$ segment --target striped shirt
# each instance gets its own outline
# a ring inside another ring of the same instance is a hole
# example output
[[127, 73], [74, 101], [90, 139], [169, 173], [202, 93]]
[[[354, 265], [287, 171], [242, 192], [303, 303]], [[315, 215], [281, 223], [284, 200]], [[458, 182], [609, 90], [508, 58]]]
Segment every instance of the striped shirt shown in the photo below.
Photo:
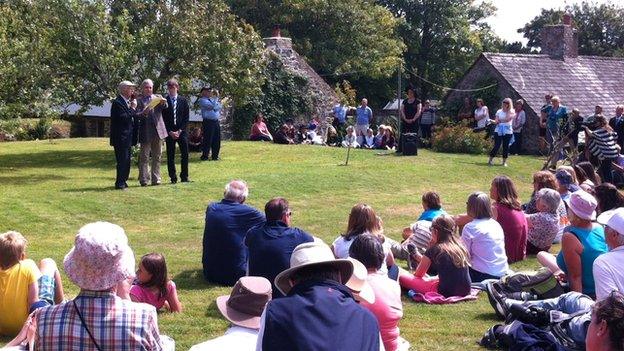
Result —
[[600, 160], [617, 158], [619, 155], [619, 151], [617, 147], [617, 133], [608, 131], [604, 128], [600, 128], [592, 132], [592, 136], [589, 142], [589, 149], [591, 154], [599, 158]]
[[74, 300], [59, 305], [51, 306], [40, 309], [37, 315], [37, 325], [36, 346], [37, 350], [97, 350], [87, 331], [81, 321], [74, 306], [74, 301], [94, 338], [102, 350], [118, 350], [122, 351], [139, 350], [162, 350], [157, 321], [157, 315], [154, 307], [146, 304], [135, 303], [118, 297], [111, 292], [83, 291]]

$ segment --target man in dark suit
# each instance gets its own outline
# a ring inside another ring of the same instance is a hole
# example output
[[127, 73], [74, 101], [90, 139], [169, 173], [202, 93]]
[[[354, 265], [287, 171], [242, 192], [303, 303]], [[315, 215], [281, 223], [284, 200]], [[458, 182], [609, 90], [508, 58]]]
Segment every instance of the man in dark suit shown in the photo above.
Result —
[[177, 183], [177, 177], [175, 163], [175, 158], [176, 142], [179, 145], [181, 154], [181, 169], [180, 178], [181, 182], [189, 182], [188, 171], [188, 160], [189, 156], [187, 127], [189, 119], [190, 108], [187, 99], [178, 94], [179, 85], [176, 79], [170, 79], [167, 83], [168, 95], [166, 96], [168, 107], [162, 111], [166, 129], [168, 135], [165, 140], [166, 142], [168, 173], [172, 184]]
[[617, 133], [617, 142], [620, 147], [624, 150], [624, 115], [623, 117], [624, 109], [624, 105], [618, 105], [616, 108], [616, 115], [609, 120], [609, 124], [612, 129]]
[[124, 190], [128, 187], [127, 182], [129, 176], [131, 161], [131, 147], [137, 143], [136, 124], [136, 120], [137, 116], [136, 111], [137, 101], [133, 97], [135, 85], [128, 81], [122, 81], [118, 86], [119, 95], [112, 101], [111, 112], [110, 141], [110, 145], [114, 147], [116, 162], [116, 175], [115, 188]]

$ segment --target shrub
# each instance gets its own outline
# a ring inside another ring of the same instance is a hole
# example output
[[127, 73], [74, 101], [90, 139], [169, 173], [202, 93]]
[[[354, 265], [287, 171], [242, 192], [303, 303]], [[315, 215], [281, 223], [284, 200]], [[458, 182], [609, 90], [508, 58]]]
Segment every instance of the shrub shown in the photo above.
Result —
[[435, 126], [431, 142], [433, 150], [439, 152], [452, 153], [485, 154], [492, 148], [492, 139], [484, 140], [484, 133], [474, 133], [470, 127], [464, 122], [456, 124], [444, 118], [439, 124]]
[[2, 137], [0, 141], [20, 141], [51, 138], [53, 139], [64, 138], [69, 138], [71, 126], [70, 122], [62, 120], [53, 120], [49, 118], [33, 119], [14, 118], [14, 119], [0, 121], [0, 133]]

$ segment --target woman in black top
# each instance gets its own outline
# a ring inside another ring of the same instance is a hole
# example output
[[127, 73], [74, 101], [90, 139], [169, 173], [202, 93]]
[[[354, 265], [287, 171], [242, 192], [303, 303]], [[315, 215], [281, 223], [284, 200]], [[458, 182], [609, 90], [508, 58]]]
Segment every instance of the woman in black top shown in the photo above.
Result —
[[402, 150], [402, 135], [406, 133], [418, 133], [419, 127], [419, 119], [421, 115], [422, 109], [421, 101], [416, 98], [414, 87], [407, 87], [407, 98], [402, 101], [401, 116], [401, 134], [399, 143], [398, 147], [398, 151], [401, 152]]

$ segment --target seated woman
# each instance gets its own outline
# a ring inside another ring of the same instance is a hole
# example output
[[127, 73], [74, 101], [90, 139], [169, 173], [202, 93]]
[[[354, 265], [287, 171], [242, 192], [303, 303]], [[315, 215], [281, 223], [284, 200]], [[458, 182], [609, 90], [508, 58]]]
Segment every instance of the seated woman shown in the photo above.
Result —
[[274, 143], [279, 144], [293, 144], [295, 143], [293, 139], [289, 137], [289, 132], [290, 128], [285, 124], [283, 124], [280, 128], [276, 134], [274, 139]]
[[624, 333], [621, 332], [624, 330], [624, 295], [620, 292], [614, 291], [605, 299], [596, 303], [592, 308], [591, 317], [591, 322], [587, 328], [585, 343], [587, 351], [609, 351], [624, 350]]
[[381, 149], [382, 147], [383, 135], [384, 137], [386, 126], [382, 124], [378, 126], [377, 133], [374, 138], [374, 148], [377, 149]]
[[594, 167], [590, 162], [584, 161], [585, 162], [580, 162], [574, 165], [574, 169], [579, 182], [579, 186], [584, 190], [592, 194], [594, 193], [594, 189], [597, 185], [601, 184], [600, 176], [596, 173]]
[[273, 138], [266, 125], [262, 114], [258, 113], [254, 119], [254, 122], [252, 126], [250, 135], [248, 140], [255, 141], [272, 141]]
[[594, 260], [600, 255], [608, 251], [606, 245], [603, 227], [591, 221], [595, 216], [595, 211], [597, 203], [594, 197], [583, 190], [573, 192], [568, 203], [568, 214], [571, 224], [563, 235], [560, 252], [556, 257], [544, 251], [540, 252], [537, 256], [538, 261], [544, 266], [549, 268], [559, 278], [568, 282], [571, 290], [591, 296], [595, 296], [595, 286], [592, 268]]
[[393, 279], [398, 278], [398, 268], [395, 263], [393, 254], [392, 254], [389, 241], [384, 238], [382, 225], [379, 218], [371, 207], [365, 204], [356, 204], [352, 209], [349, 216], [347, 231], [334, 240], [332, 246], [332, 250], [336, 258], [343, 259], [349, 257], [349, 250], [354, 240], [358, 235], [365, 234], [371, 234], [379, 237], [382, 242], [385, 254], [384, 263], [380, 269], [382, 273], [389, 275]]
[[381, 148], [382, 149], [390, 150], [394, 150], [396, 146], [396, 141], [393, 129], [389, 126], [386, 126], [384, 130], [384, 135], [382, 139]]
[[509, 264], [510, 263], [518, 262], [524, 259], [526, 254], [527, 224], [525, 216], [521, 209], [521, 206], [515, 186], [509, 177], [505, 176], [497, 176], [492, 180], [490, 191], [490, 196], [494, 202], [493, 207], [493, 216], [501, 226], [503, 230], [505, 238], [505, 249]]
[[[469, 270], [470, 263], [468, 253], [466, 249], [459, 238], [455, 236], [455, 224], [451, 216], [442, 215], [434, 218], [431, 228], [431, 245], [424, 254], [413, 275], [409, 274], [401, 274], [399, 280], [402, 287], [413, 290], [419, 293], [436, 292], [446, 297], [455, 296], [465, 296], [470, 293], [471, 281]], [[427, 277], [426, 273], [432, 265], [438, 273], [438, 277]]]
[[503, 230], [499, 223], [492, 218], [492, 208], [489, 196], [482, 192], [474, 192], [468, 197], [467, 206], [467, 214], [472, 220], [464, 226], [461, 237], [465, 247], [468, 251], [471, 262], [471, 266], [469, 270], [472, 282], [481, 282], [486, 279], [499, 279], [508, 272], [509, 268], [507, 258], [505, 251], [505, 240]]
[[203, 140], [202, 132], [200, 128], [194, 127], [191, 131], [189, 135], [188, 143], [189, 147], [189, 151], [193, 152], [197, 152], [201, 151], [202, 144]]
[[595, 187], [595, 195], [597, 202], [597, 212], [601, 213], [620, 207], [624, 207], [624, 194], [616, 188], [613, 184], [609, 183], [603, 183]]
[[572, 193], [580, 189], [580, 188], [577, 184], [574, 179], [575, 175], [568, 170], [564, 169], [558, 169], [555, 174], [557, 182], [557, 190], [560, 194], [563, 201], [567, 201]]
[[557, 210], [561, 202], [558, 192], [552, 189], [545, 188], [538, 190], [537, 197], [537, 203], [538, 213], [526, 215], [528, 227], [527, 242], [527, 255], [535, 255], [542, 251], [549, 251], [550, 248], [559, 230], [559, 218]]
[[396, 281], [389, 278], [380, 269], [384, 263], [384, 250], [378, 237], [368, 234], [363, 234], [356, 237], [350, 247], [349, 252], [350, 257], [359, 261], [365, 266], [368, 272], [366, 279], [374, 294], [374, 304], [364, 300], [360, 301], [361, 305], [373, 313], [378, 321], [382, 340], [385, 350], [390, 351], [404, 349], [406, 342], [400, 336], [398, 325], [403, 315], [401, 297], [401, 290], [399, 285]]
[[[536, 197], [538, 191], [544, 188], [547, 188], [557, 190], [557, 181], [554, 175], [548, 171], [538, 171], [533, 174], [533, 189], [534, 189], [529, 202], [523, 206], [525, 214], [533, 214], [539, 212], [536, 205]], [[558, 231], [552, 243], [560, 243], [564, 228], [570, 224], [567, 215], [567, 209], [563, 200], [561, 200], [557, 208], [557, 212], [559, 220]]]

